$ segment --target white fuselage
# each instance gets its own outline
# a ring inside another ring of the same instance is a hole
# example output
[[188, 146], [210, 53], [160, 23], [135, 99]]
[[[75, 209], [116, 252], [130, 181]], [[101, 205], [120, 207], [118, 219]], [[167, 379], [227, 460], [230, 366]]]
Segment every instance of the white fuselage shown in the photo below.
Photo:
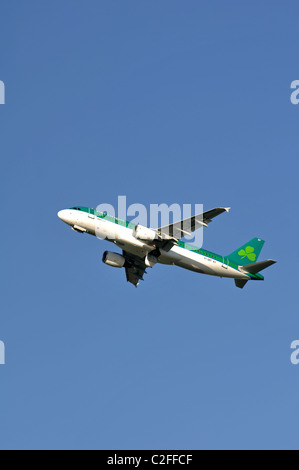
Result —
[[[153, 246], [147, 244], [135, 238], [132, 229], [98, 217], [88, 213], [70, 209], [61, 211], [58, 214], [61, 219], [75, 230], [83, 233], [87, 233], [102, 239], [110, 241], [126, 252], [143, 258], [153, 251]], [[158, 259], [158, 263], [170, 265], [175, 265], [185, 269], [200, 273], [222, 277], [247, 280], [251, 277], [229, 266], [223, 261], [223, 263], [193, 251], [175, 245], [168, 251], [160, 250], [161, 254]]]

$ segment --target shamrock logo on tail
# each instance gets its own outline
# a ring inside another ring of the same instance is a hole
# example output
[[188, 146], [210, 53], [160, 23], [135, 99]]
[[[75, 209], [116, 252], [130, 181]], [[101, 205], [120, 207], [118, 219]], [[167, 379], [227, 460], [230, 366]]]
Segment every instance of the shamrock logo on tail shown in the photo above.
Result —
[[244, 249], [246, 250], [242, 249], [237, 254], [243, 259], [247, 257], [250, 261], [255, 261], [256, 259], [256, 255], [254, 252], [254, 248], [250, 246], [248, 246]]

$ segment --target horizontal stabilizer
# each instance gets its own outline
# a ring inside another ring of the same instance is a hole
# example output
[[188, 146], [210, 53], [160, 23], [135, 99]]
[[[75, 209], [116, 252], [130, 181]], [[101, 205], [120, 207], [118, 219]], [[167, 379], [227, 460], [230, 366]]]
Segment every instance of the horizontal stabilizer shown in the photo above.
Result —
[[246, 284], [248, 281], [249, 280], [235, 279], [236, 288], [237, 287], [243, 289]]
[[245, 265], [240, 268], [243, 272], [246, 272], [254, 274], [258, 273], [263, 270], [276, 263], [276, 261], [272, 260], [264, 260], [266, 261], [261, 261], [256, 263]]

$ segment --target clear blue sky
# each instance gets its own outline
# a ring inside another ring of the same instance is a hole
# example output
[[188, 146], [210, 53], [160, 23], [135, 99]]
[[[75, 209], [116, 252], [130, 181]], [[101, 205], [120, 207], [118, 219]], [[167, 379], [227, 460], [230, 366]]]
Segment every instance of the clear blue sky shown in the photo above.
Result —
[[[299, 368], [290, 364], [290, 343], [299, 338], [297, 244], [299, 226], [297, 211], [299, 139], [299, 107], [290, 103], [290, 83], [298, 78], [298, 1], [153, 1], [19, 1], [1, 3], [0, 79], [6, 83], [6, 105], [0, 107], [1, 132], [0, 145], [1, 162], [2, 226], [0, 339], [6, 343], [7, 365], [0, 367], [0, 448], [96, 448], [100, 449], [203, 448], [299, 448], [298, 433], [299, 405]], [[243, 291], [235, 288], [233, 281], [212, 278], [173, 268], [158, 266], [150, 272], [139, 290], [126, 283], [124, 272], [107, 267], [100, 260], [109, 243], [72, 233], [56, 216], [58, 210], [77, 205], [94, 207], [103, 202], [115, 204], [119, 195], [127, 195], [129, 203], [203, 203], [206, 209], [221, 205], [232, 207], [231, 213], [218, 217], [205, 232], [204, 247], [222, 254], [229, 253], [256, 235], [267, 240], [261, 257], [278, 259], [279, 263], [265, 272], [265, 283], [249, 283]]]

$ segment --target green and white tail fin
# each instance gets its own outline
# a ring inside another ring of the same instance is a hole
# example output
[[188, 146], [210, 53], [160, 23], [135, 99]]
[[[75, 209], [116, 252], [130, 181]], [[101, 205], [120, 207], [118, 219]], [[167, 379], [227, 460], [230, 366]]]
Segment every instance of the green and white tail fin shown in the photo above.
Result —
[[255, 263], [259, 256], [265, 242], [264, 240], [258, 238], [254, 238], [244, 245], [226, 257], [231, 261], [239, 266], [244, 266], [250, 263]]
[[[273, 260], [268, 260], [257, 262], [259, 256], [265, 242], [263, 239], [254, 238], [246, 244], [241, 247], [237, 250], [230, 254], [227, 258], [232, 262], [239, 266], [239, 270], [245, 274], [249, 274], [256, 275], [254, 279], [260, 280], [264, 280], [263, 276], [257, 274], [277, 262]], [[245, 279], [235, 279], [235, 283], [237, 287], [242, 289], [246, 284], [249, 281]]]

